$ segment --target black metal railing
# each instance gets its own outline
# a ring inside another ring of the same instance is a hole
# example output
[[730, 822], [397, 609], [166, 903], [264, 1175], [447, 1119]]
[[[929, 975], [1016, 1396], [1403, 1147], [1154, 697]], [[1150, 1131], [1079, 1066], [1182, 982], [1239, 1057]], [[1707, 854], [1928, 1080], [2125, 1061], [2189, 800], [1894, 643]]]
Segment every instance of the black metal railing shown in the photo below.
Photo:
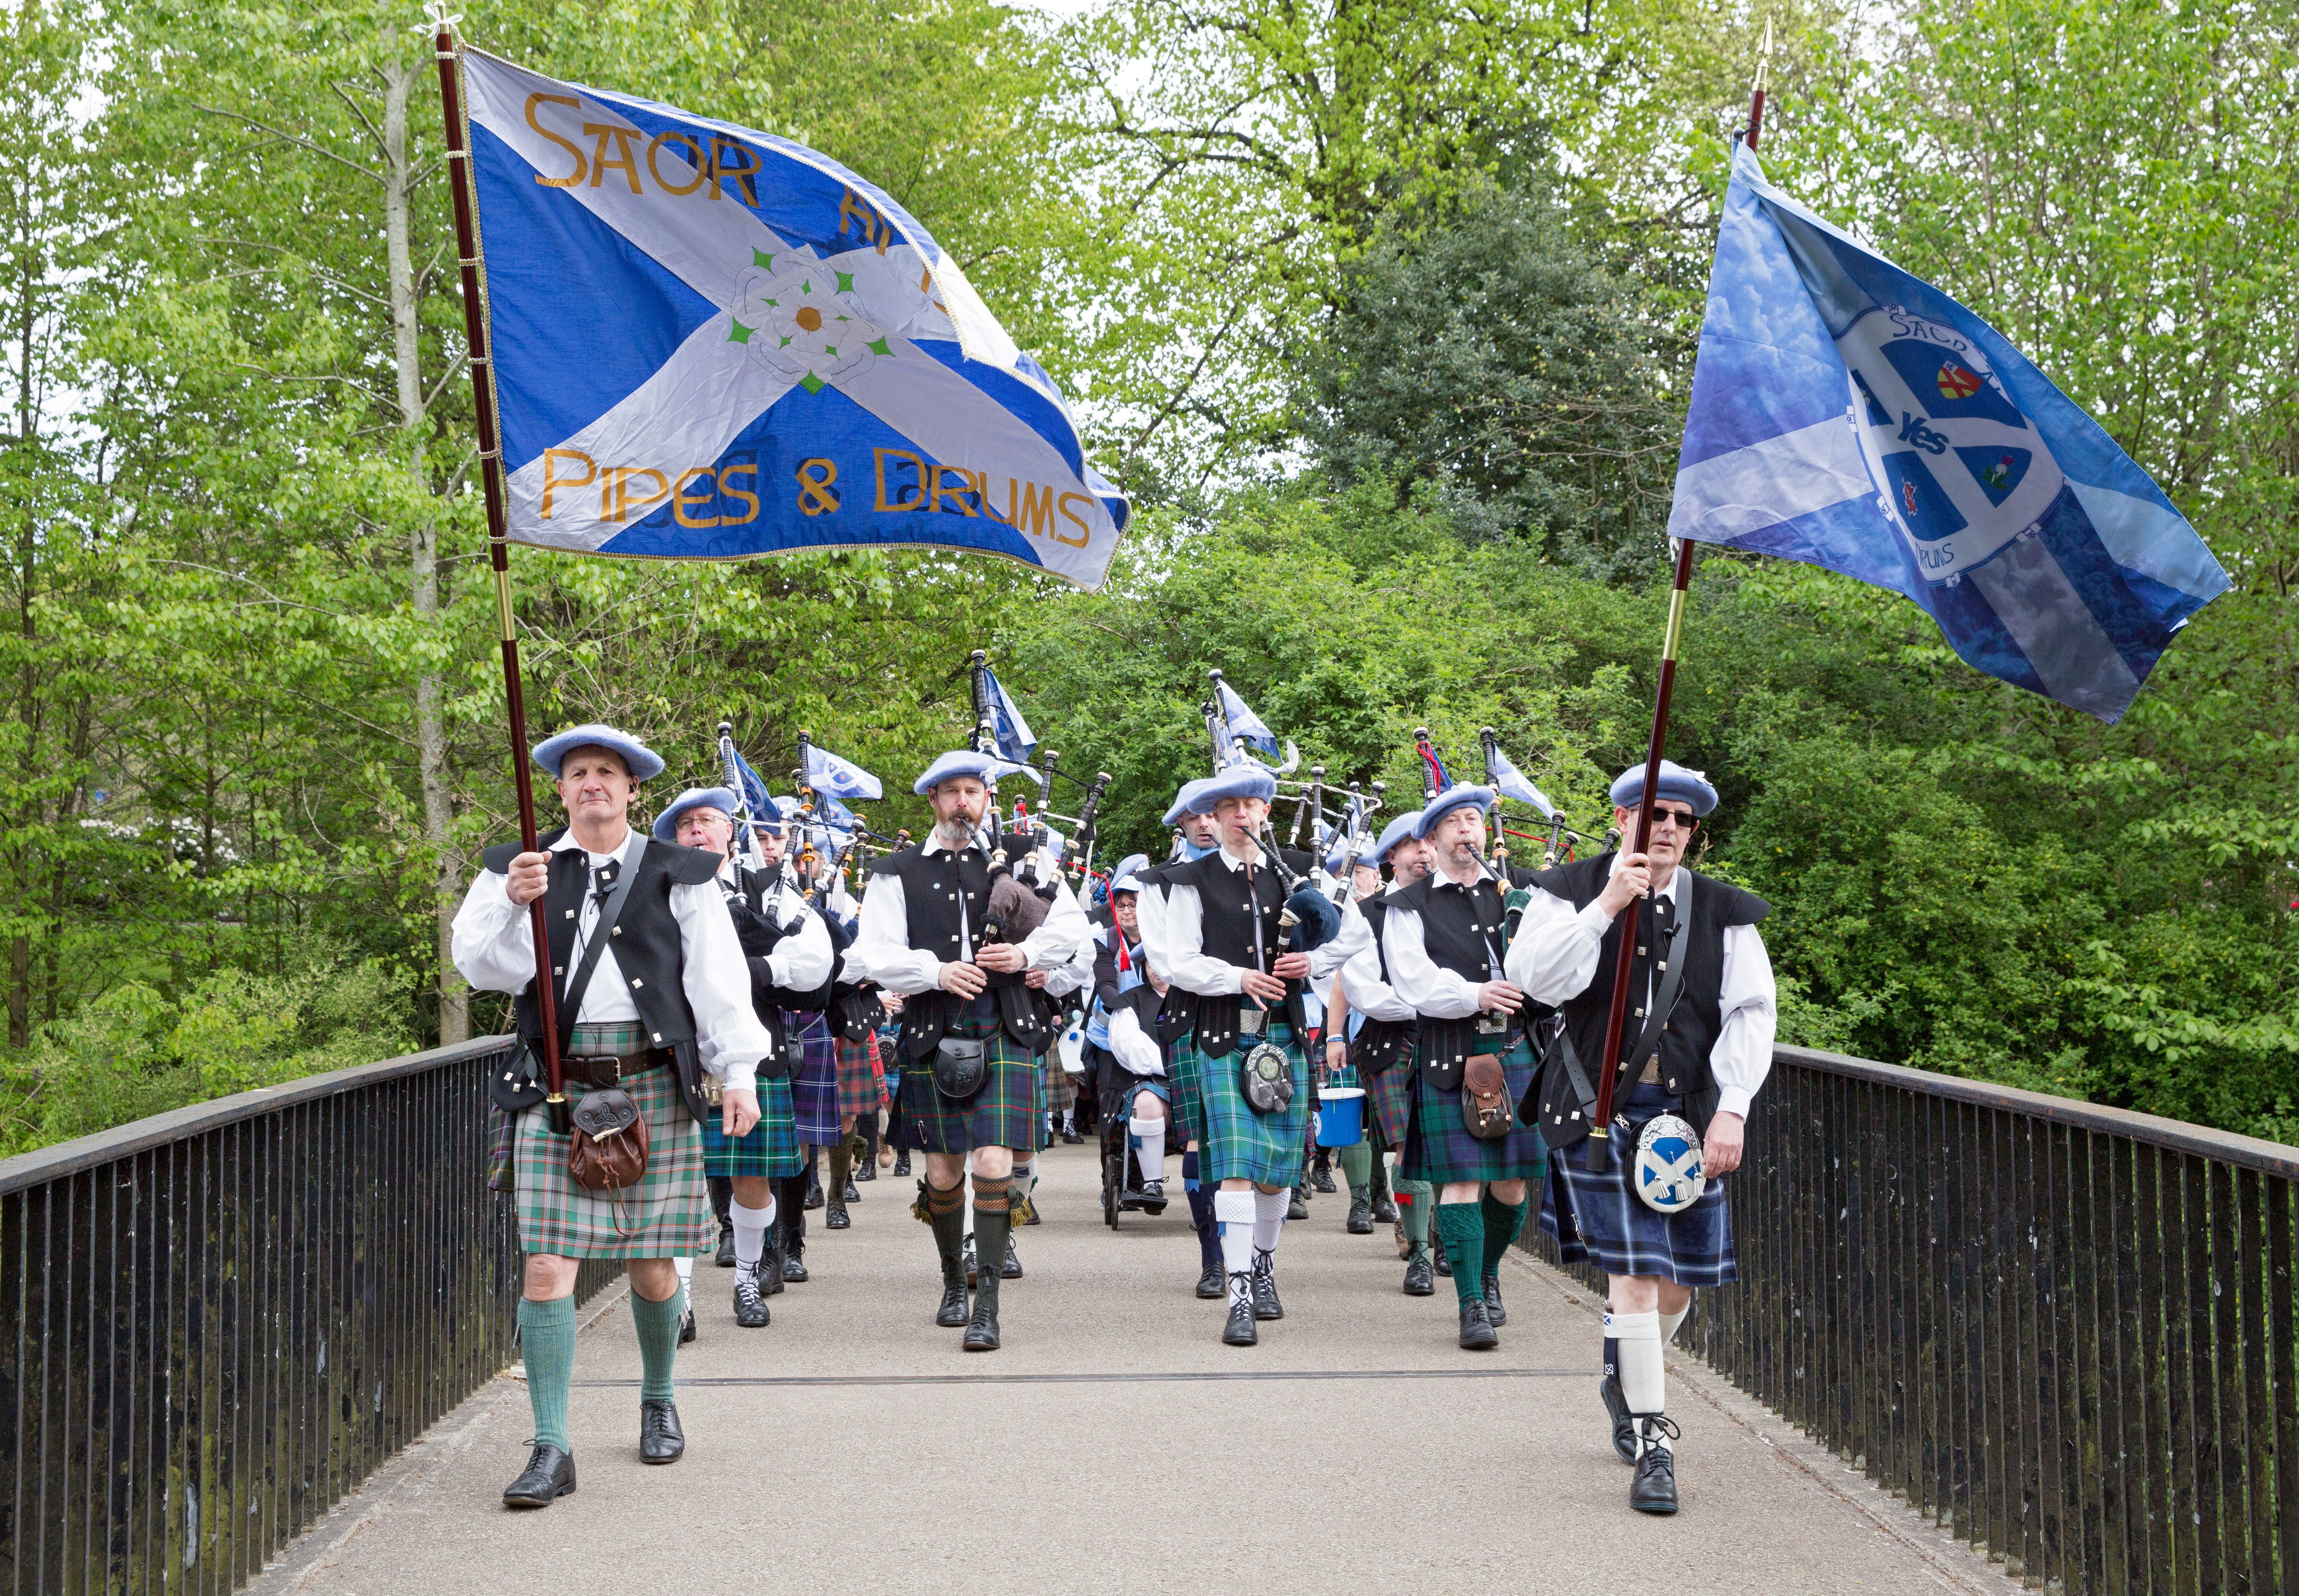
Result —
[[[483, 1188], [488, 1142], [483, 1074], [504, 1052], [497, 1037], [225, 1098], [0, 1163], [0, 1590], [12, 1593], [228, 1592], [510, 1360], [520, 1271], [514, 1220], [506, 1200]], [[615, 1265], [588, 1264], [577, 1287], [586, 1296], [618, 1276]]]
[[2295, 1379], [2295, 1200], [2299, 1150], [2109, 1108], [1786, 1046], [1750, 1115], [1747, 1163], [1729, 1185], [1741, 1281], [1702, 1296], [1680, 1340], [1734, 1382], [2029, 1585], [2118, 1594], [2299, 1592], [2299, 1379]]

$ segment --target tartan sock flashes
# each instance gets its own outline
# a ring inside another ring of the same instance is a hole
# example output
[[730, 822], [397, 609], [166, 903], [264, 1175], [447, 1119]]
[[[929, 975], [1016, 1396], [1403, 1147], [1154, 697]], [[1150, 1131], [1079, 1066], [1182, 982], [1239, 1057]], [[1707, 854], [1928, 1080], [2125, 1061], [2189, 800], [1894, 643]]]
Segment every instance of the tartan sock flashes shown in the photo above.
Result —
[[640, 1393], [641, 1401], [668, 1400], [674, 1396], [674, 1372], [676, 1347], [683, 1318], [683, 1302], [678, 1293], [661, 1303], [649, 1301], [633, 1291], [629, 1299], [643, 1363]]
[[1484, 1234], [1482, 1276], [1497, 1275], [1499, 1261], [1522, 1229], [1528, 1208], [1527, 1202], [1508, 1205], [1499, 1202], [1488, 1191], [1480, 1198]]
[[517, 1314], [526, 1378], [534, 1420], [535, 1442], [572, 1451], [568, 1431], [568, 1409], [577, 1338], [577, 1318], [572, 1296], [542, 1301], [520, 1299]]
[[1460, 1303], [1465, 1306], [1473, 1300], [1482, 1301], [1482, 1281], [1481, 1273], [1466, 1266], [1468, 1260], [1482, 1258], [1484, 1243], [1483, 1217], [1477, 1202], [1440, 1203], [1435, 1209], [1436, 1228], [1449, 1258], [1454, 1260], [1453, 1280]]
[[1010, 1228], [1013, 1182], [1011, 1176], [993, 1179], [976, 1174], [973, 1178], [975, 1228], [977, 1261], [977, 1302], [985, 1300], [992, 1313], [996, 1312], [1001, 1268]]

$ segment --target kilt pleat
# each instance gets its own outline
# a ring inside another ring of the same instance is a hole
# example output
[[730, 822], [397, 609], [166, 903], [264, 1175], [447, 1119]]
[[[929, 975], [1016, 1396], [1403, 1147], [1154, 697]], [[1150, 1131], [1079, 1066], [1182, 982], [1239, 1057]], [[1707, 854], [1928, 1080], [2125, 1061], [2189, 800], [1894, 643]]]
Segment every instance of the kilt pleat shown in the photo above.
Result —
[[968, 1102], [946, 1099], [934, 1084], [930, 1057], [912, 1061], [903, 1071], [899, 1112], [911, 1147], [927, 1152], [964, 1153], [977, 1146], [1003, 1146], [1018, 1151], [1036, 1148], [1045, 1113], [1045, 1084], [1039, 1057], [1013, 1040], [995, 1020], [985, 1022], [969, 1019], [951, 1025], [949, 1035], [985, 1041], [990, 1077]]
[[873, 1115], [887, 1102], [885, 1085], [875, 1034], [858, 1044], [839, 1037], [834, 1042], [838, 1092], [838, 1112], [842, 1120]]
[[801, 1064], [792, 1082], [797, 1138], [803, 1146], [828, 1146], [842, 1142], [841, 1082], [836, 1043], [824, 1016], [785, 1010], [785, 1021], [801, 1040]]
[[1185, 1032], [1166, 1052], [1167, 1078], [1175, 1122], [1186, 1144], [1196, 1142], [1202, 1149], [1205, 1129], [1203, 1096], [1199, 1085], [1199, 1059], [1194, 1049], [1194, 1033]]
[[[1439, 1184], [1542, 1178], [1547, 1169], [1546, 1149], [1537, 1127], [1518, 1123], [1505, 1136], [1484, 1141], [1470, 1135], [1461, 1110], [1458, 1088], [1447, 1093], [1431, 1085], [1422, 1069], [1417, 1050], [1411, 1066], [1398, 1066], [1390, 1074], [1407, 1074], [1411, 1081], [1411, 1122], [1400, 1166], [1407, 1178]], [[1503, 1066], [1511, 1103], [1521, 1100], [1530, 1086], [1535, 1064], [1529, 1043], [1521, 1040], [1504, 1056]]]
[[1591, 1261], [1609, 1274], [1658, 1276], [1689, 1287], [1718, 1286], [1738, 1279], [1724, 1178], [1711, 1178], [1698, 1201], [1674, 1215], [1663, 1215], [1637, 1198], [1631, 1187], [1636, 1128], [1659, 1112], [1681, 1113], [1681, 1101], [1658, 1087], [1638, 1084], [1620, 1106], [1612, 1143], [1614, 1153], [1606, 1174], [1591, 1174], [1586, 1167], [1587, 1140], [1557, 1155], [1542, 1189], [1541, 1227], [1557, 1241], [1564, 1262]]
[[707, 1250], [715, 1241], [716, 1225], [704, 1177], [701, 1130], [687, 1111], [675, 1070], [658, 1067], [631, 1077], [625, 1084], [647, 1124], [650, 1143], [646, 1171], [636, 1185], [620, 1192], [592, 1192], [576, 1185], [567, 1168], [569, 1138], [551, 1133], [548, 1109], [540, 1104], [520, 1115], [516, 1155], [517, 1201], [521, 1249], [531, 1255], [631, 1259], [691, 1256]]
[[1418, 1074], [1409, 1058], [1397, 1062], [1390, 1069], [1371, 1076], [1366, 1085], [1368, 1102], [1374, 1124], [1385, 1146], [1402, 1149], [1406, 1143], [1413, 1098], [1412, 1088]]
[[783, 1177], [796, 1174], [803, 1166], [795, 1122], [790, 1080], [761, 1080], [757, 1084], [761, 1119], [744, 1137], [729, 1140], [723, 1132], [720, 1116], [715, 1110], [701, 1125], [705, 1174], [716, 1177]]
[[1273, 1022], [1265, 1039], [1284, 1050], [1292, 1069], [1296, 1094], [1283, 1110], [1266, 1115], [1255, 1112], [1245, 1100], [1237, 1078], [1243, 1053], [1250, 1044], [1241, 1037], [1237, 1051], [1224, 1058], [1207, 1059], [1196, 1052], [1193, 1035], [1176, 1043], [1176, 1076], [1183, 1051], [1189, 1052], [1188, 1078], [1195, 1079], [1198, 1099], [1200, 1183], [1244, 1178], [1263, 1185], [1291, 1186], [1298, 1182], [1304, 1163], [1309, 1107], [1307, 1062], [1284, 1024]]

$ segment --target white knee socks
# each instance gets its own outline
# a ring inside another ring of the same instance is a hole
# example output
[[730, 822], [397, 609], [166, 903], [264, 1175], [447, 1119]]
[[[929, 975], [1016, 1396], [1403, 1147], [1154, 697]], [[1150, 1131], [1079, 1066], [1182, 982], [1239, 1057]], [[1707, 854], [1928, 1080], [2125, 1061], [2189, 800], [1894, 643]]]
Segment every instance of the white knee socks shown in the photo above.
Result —
[[1672, 1344], [1674, 1341], [1679, 1328], [1689, 1315], [1691, 1304], [1689, 1298], [1685, 1307], [1672, 1313], [1659, 1313], [1660, 1338], [1664, 1345]]
[[1632, 1314], [1609, 1313], [1606, 1316], [1606, 1335], [1618, 1342], [1618, 1373], [1623, 1393], [1631, 1412], [1638, 1416], [1656, 1415], [1665, 1410], [1665, 1382], [1660, 1315], [1656, 1310]]
[[730, 1204], [730, 1217], [735, 1243], [737, 1270], [755, 1276], [763, 1258], [767, 1236], [776, 1217], [776, 1206], [771, 1193], [767, 1205], [761, 1209], [753, 1209], [735, 1201]]
[[1291, 1193], [1283, 1190], [1274, 1193], [1263, 1193], [1257, 1190], [1252, 1194], [1254, 1201], [1253, 1247], [1258, 1251], [1274, 1252], [1287, 1214]]
[[691, 1285], [693, 1263], [693, 1259], [690, 1256], [675, 1257], [673, 1260], [680, 1283], [682, 1297], [682, 1308], [691, 1303], [692, 1298]]
[[1256, 1243], [1257, 1193], [1221, 1191], [1214, 1193], [1214, 1211], [1232, 1304], [1249, 1299], [1252, 1256]]
[[1142, 1180], [1163, 1179], [1166, 1121], [1164, 1118], [1148, 1118], [1137, 1115], [1131, 1121], [1131, 1134]]

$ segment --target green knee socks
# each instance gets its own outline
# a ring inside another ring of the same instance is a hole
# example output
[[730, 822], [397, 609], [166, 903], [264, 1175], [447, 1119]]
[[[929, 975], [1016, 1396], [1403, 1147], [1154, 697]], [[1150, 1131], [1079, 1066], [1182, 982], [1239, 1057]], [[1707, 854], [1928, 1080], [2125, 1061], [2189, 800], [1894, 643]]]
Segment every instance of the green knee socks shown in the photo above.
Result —
[[1482, 1300], [1482, 1277], [1479, 1272], [1466, 1266], [1470, 1260], [1482, 1259], [1486, 1244], [1484, 1217], [1479, 1201], [1442, 1203], [1436, 1208], [1436, 1226], [1448, 1258], [1452, 1260], [1452, 1278], [1461, 1304]]
[[1434, 1189], [1430, 1183], [1396, 1176], [1392, 1184], [1407, 1241], [1413, 1251], [1425, 1254], [1428, 1251], [1435, 1195]]
[[683, 1318], [681, 1296], [677, 1292], [662, 1302], [651, 1301], [633, 1291], [629, 1300], [643, 1364], [640, 1396], [642, 1401], [670, 1400], [674, 1395], [673, 1376], [677, 1342]]
[[1527, 1212], [1528, 1201], [1511, 1205], [1499, 1202], [1487, 1191], [1481, 1199], [1483, 1235], [1483, 1276], [1497, 1275], [1498, 1263], [1520, 1232]]
[[1012, 1193], [1015, 1183], [1010, 1176], [992, 1179], [976, 1174], [973, 1178], [973, 1189], [977, 1268], [976, 1303], [996, 1313], [1000, 1274], [1010, 1230]]
[[1371, 1182], [1372, 1153], [1369, 1146], [1361, 1141], [1357, 1144], [1338, 1150], [1335, 1161], [1339, 1164], [1353, 1197], [1363, 1193], [1370, 1201], [1369, 1186]]
[[962, 1185], [942, 1189], [925, 1180], [920, 1181], [925, 1213], [934, 1236], [946, 1288], [963, 1284], [964, 1203]]
[[521, 1350], [535, 1427], [535, 1442], [572, 1451], [568, 1430], [568, 1409], [577, 1337], [576, 1309], [571, 1296], [543, 1301], [520, 1299], [517, 1314]]

